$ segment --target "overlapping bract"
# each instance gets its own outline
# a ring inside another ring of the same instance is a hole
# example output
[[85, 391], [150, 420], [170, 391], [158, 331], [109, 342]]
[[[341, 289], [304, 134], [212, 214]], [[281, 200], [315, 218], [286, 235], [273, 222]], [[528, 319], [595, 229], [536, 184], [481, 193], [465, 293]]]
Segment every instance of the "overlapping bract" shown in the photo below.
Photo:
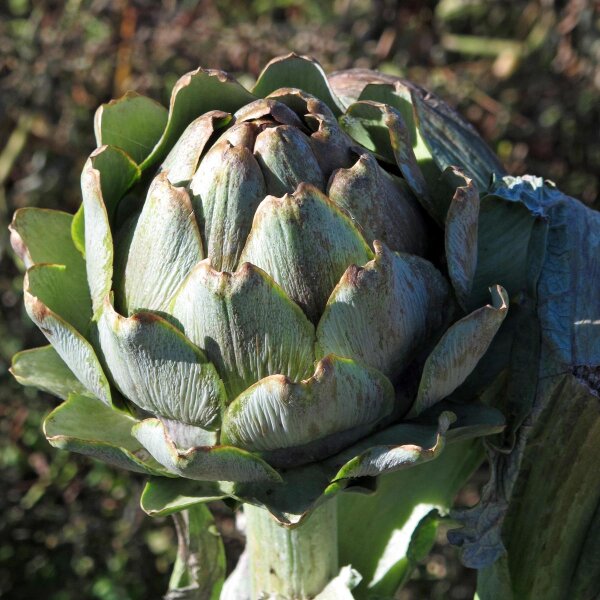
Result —
[[[492, 303], [472, 311], [477, 254], [478, 184], [501, 170], [487, 149], [473, 158], [468, 149], [483, 142], [444, 106], [423, 98], [417, 88], [375, 82], [348, 108], [336, 95], [320, 67], [310, 59], [293, 55], [270, 62], [251, 93], [222, 72], [200, 69], [184, 76], [175, 86], [168, 111], [147, 98], [130, 94], [99, 109], [95, 123], [98, 148], [89, 158], [82, 175], [83, 208], [75, 215], [31, 209], [17, 212], [12, 225], [13, 247], [26, 263], [25, 300], [28, 313], [53, 345], [16, 356], [13, 370], [18, 379], [69, 399], [47, 419], [46, 430], [50, 442], [152, 475], [185, 477], [196, 491], [207, 485], [205, 497], [226, 496], [267, 506], [283, 522], [295, 521], [320, 499], [351, 484], [354, 479], [401, 468], [435, 457], [452, 434], [456, 414], [435, 409], [463, 383], [490, 345], [508, 310], [508, 297], [500, 286], [492, 287]], [[497, 432], [503, 421], [496, 411], [477, 409], [454, 425], [461, 435]], [[449, 143], [439, 130], [448, 117], [459, 133]], [[147, 191], [143, 183], [154, 168], [157, 172]]]

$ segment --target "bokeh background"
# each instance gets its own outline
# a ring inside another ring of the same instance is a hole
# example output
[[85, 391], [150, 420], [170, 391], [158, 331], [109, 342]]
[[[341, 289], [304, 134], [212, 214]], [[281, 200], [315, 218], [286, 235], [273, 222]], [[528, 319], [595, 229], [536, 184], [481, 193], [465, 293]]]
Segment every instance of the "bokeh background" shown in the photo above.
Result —
[[[408, 77], [441, 95], [473, 122], [512, 174], [534, 173], [554, 180], [562, 190], [600, 209], [600, 3], [589, 0], [334, 0], [163, 0], [2, 0], [0, 8], [0, 342], [0, 597], [16, 600], [42, 597], [48, 600], [138, 600], [162, 597], [176, 549], [170, 522], [145, 518], [137, 507], [143, 479], [49, 447], [41, 434], [40, 422], [56, 403], [55, 399], [18, 386], [7, 373], [13, 353], [45, 342], [24, 314], [21, 291], [23, 270], [9, 248], [6, 228], [15, 209], [26, 205], [75, 211], [80, 203], [79, 173], [94, 144], [92, 121], [96, 106], [133, 88], [167, 104], [171, 87], [181, 74], [200, 65], [228, 70], [250, 85], [268, 59], [291, 50], [315, 56], [328, 71], [365, 66]], [[432, 555], [415, 573], [401, 600], [472, 599], [475, 575], [460, 566], [455, 550], [447, 545], [442, 531]], [[222, 506], [214, 505], [232, 563], [244, 541], [234, 530], [232, 515]], [[484, 471], [460, 495], [458, 503], [474, 503]]]

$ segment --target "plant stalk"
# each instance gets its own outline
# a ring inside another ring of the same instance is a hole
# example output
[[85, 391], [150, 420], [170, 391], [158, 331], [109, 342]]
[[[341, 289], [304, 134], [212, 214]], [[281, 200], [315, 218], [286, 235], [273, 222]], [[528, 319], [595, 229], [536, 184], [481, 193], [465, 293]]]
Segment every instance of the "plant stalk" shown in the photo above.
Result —
[[337, 499], [331, 499], [316, 509], [304, 523], [293, 529], [283, 527], [264, 509], [246, 504], [244, 508], [247, 522], [247, 548], [250, 564], [251, 594], [252, 600], [308, 600], [316, 596], [338, 572]]

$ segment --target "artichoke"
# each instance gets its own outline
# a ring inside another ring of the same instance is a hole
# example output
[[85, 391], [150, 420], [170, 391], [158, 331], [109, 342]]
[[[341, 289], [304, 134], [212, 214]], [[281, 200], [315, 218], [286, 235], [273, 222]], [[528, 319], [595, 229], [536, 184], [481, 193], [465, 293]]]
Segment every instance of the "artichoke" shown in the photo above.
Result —
[[297, 525], [316, 507], [342, 490], [367, 490], [375, 476], [430, 460], [450, 441], [497, 432], [504, 426], [501, 413], [476, 402], [459, 402], [454, 397], [486, 351], [507, 314], [509, 297], [501, 286], [492, 284], [496, 275], [477, 268], [480, 195], [503, 168], [475, 131], [439, 100], [408, 82], [360, 71], [326, 76], [320, 66], [309, 58], [292, 55], [274, 60], [264, 69], [251, 93], [222, 71], [198, 69], [182, 77], [173, 88], [169, 109], [133, 92], [100, 107], [94, 120], [98, 148], [90, 155], [81, 176], [83, 203], [76, 215], [31, 208], [17, 210], [11, 227], [13, 247], [27, 267], [23, 291], [27, 312], [52, 345], [17, 354], [12, 369], [17, 379], [67, 399], [44, 422], [49, 443], [152, 476], [141, 501], [150, 514], [166, 514], [217, 497], [267, 508], [283, 525]]

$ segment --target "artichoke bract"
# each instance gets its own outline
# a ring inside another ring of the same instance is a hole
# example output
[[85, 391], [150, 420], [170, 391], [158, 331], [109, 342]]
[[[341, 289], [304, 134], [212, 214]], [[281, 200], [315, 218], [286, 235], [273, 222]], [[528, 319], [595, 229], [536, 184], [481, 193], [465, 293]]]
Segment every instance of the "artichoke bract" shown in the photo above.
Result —
[[[98, 109], [95, 121], [97, 144], [82, 172], [83, 206], [74, 217], [63, 212], [29, 208], [18, 211], [11, 226], [13, 247], [28, 267], [24, 285], [26, 311], [52, 345], [17, 354], [12, 370], [19, 381], [54, 393], [67, 400], [46, 418], [44, 429], [51, 444], [153, 476], [141, 502], [149, 513], [164, 514], [207, 499], [227, 498], [268, 508], [283, 524], [296, 524], [315, 506], [344, 489], [366, 488], [366, 479], [432, 459], [453, 439], [498, 432], [503, 424], [500, 413], [481, 404], [452, 402], [452, 397], [485, 353], [509, 310], [505, 289], [492, 285], [489, 305], [476, 284], [479, 193], [503, 169], [476, 133], [447, 107], [412, 84], [365, 75], [327, 77], [315, 60], [290, 54], [269, 63], [250, 92], [222, 71], [199, 69], [182, 77], [173, 88], [169, 109], [133, 92]], [[172, 486], [172, 477], [182, 477], [186, 484]]]

